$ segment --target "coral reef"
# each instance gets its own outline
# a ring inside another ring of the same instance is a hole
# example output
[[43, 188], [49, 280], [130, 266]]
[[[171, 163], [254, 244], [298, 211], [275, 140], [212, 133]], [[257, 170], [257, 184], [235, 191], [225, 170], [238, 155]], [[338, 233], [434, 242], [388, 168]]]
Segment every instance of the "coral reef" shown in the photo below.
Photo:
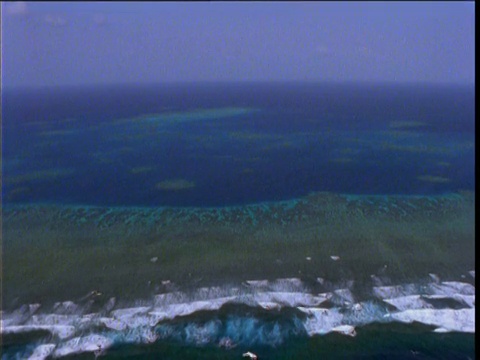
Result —
[[[114, 294], [120, 285], [123, 295], [138, 298], [138, 294], [148, 293], [167, 280], [185, 284], [217, 283], [263, 277], [270, 278], [299, 276], [306, 279], [326, 278], [330, 280], [352, 278], [357, 282], [385, 277], [402, 281], [433, 273], [445, 276], [474, 268], [474, 193], [465, 192], [438, 196], [359, 196], [328, 193], [313, 193], [306, 197], [287, 201], [238, 206], [207, 208], [66, 206], [45, 204], [29, 205], [8, 205], [3, 210], [3, 247], [4, 255], [3, 290], [6, 303], [16, 298], [36, 299], [41, 296], [61, 298], [98, 289], [103, 293]], [[330, 260], [332, 255], [339, 256], [338, 262]]]

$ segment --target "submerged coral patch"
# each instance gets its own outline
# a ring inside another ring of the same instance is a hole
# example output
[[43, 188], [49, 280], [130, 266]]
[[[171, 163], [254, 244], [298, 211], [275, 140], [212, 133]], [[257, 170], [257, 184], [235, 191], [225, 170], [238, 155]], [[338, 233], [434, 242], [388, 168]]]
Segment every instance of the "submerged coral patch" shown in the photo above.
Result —
[[141, 166], [137, 167], [134, 167], [130, 169], [130, 173], [134, 174], [138, 174], [150, 172], [154, 170], [156, 168], [153, 166]]
[[36, 171], [31, 172], [17, 175], [4, 177], [3, 180], [5, 184], [19, 184], [34, 181], [53, 181], [59, 178], [71, 176], [75, 173], [75, 169], [67, 168], [54, 168], [56, 169], [51, 169]]
[[169, 179], [171, 180], [167, 180], [157, 183], [154, 187], [159, 190], [172, 191], [177, 191], [182, 190], [191, 189], [195, 187], [195, 183], [193, 181], [189, 181], [184, 179]]
[[141, 115], [137, 117], [126, 119], [117, 120], [117, 123], [126, 123], [144, 121], [169, 124], [203, 120], [212, 120], [243, 115], [251, 113], [256, 109], [239, 107], [226, 107], [222, 108], [218, 108], [196, 109], [188, 111], [170, 112]]
[[390, 128], [399, 129], [406, 129], [422, 127], [426, 126], [427, 124], [423, 122], [415, 121], [393, 121], [389, 123]]
[[439, 176], [426, 175], [423, 175], [416, 178], [422, 181], [434, 183], [448, 183], [452, 181], [448, 178]]

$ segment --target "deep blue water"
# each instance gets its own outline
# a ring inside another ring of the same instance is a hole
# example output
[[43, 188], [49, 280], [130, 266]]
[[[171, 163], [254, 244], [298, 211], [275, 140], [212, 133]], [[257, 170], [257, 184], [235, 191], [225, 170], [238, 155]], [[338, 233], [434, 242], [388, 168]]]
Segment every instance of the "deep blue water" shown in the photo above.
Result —
[[[360, 194], [435, 194], [463, 189], [474, 190], [474, 88], [460, 86], [325, 84], [276, 83], [268, 84], [245, 83], [241, 84], [199, 84], [20, 90], [5, 90], [3, 96], [3, 197], [8, 202], [48, 202], [104, 205], [189, 206], [216, 206], [286, 199], [302, 196], [314, 191], [325, 191]], [[156, 183], [181, 178], [193, 185], [181, 190], [158, 190]], [[226, 108], [245, 109], [244, 113], [222, 115], [215, 112]], [[137, 120], [144, 115], [159, 116], [163, 118]], [[202, 109], [208, 113], [197, 116]]]

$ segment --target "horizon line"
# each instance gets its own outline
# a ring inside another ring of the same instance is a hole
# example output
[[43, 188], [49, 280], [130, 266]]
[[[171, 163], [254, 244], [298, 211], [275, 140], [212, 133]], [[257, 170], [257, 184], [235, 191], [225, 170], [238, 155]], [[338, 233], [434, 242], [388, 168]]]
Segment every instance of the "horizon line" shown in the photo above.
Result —
[[318, 85], [324, 84], [327, 85], [373, 85], [396, 86], [437, 86], [441, 87], [452, 86], [475, 86], [475, 81], [471, 82], [463, 82], [458, 81], [454, 82], [438, 81], [406, 81], [376, 80], [374, 81], [368, 80], [183, 80], [179, 81], [134, 82], [90, 83], [81, 83], [75, 84], [71, 83], [57, 84], [11, 85], [1, 84], [1, 90], [29, 90], [77, 88], [92, 88], [129, 87], [175, 86], [200, 85], [215, 85], [260, 84], [264, 85], [271, 84], [295, 84]]

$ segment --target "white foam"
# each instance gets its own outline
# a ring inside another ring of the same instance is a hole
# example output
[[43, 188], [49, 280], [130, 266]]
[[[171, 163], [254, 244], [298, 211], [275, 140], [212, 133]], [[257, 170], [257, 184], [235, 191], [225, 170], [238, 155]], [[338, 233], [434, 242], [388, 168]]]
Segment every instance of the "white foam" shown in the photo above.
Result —
[[120, 331], [124, 330], [127, 328], [127, 324], [121, 320], [109, 318], [100, 318], [99, 321], [107, 327], [113, 330]]
[[350, 325], [361, 326], [375, 322], [384, 322], [385, 320], [384, 316], [386, 312], [385, 307], [378, 303], [370, 301], [366, 301], [352, 305], [348, 310], [344, 312], [344, 323]]
[[[154, 299], [154, 307], [158, 308], [167, 305], [192, 303], [203, 300], [216, 301], [219, 299], [235, 297], [235, 302], [253, 305], [259, 302], [267, 302], [273, 297], [286, 306], [293, 306], [305, 304], [307, 307], [311, 302], [313, 307], [319, 301], [324, 301], [315, 298], [315, 296], [305, 291], [305, 287], [300, 279], [296, 278], [286, 278], [284, 279], [278, 279], [272, 282], [265, 280], [251, 280], [244, 282], [249, 285], [249, 289], [240, 289], [236, 287], [225, 288], [219, 287], [207, 287], [198, 289], [193, 293], [189, 295], [181, 292], [175, 292], [156, 295]], [[271, 300], [273, 303], [277, 300]]]
[[304, 289], [304, 285], [302, 281], [298, 278], [280, 278], [271, 283], [270, 286], [271, 290], [278, 291], [285, 291], [302, 290]]
[[283, 307], [281, 305], [274, 302], [260, 302], [262, 301], [258, 302], [258, 305], [262, 308], [266, 310], [279, 310]]
[[41, 306], [40, 304], [32, 304], [28, 305], [23, 305], [18, 309], [9, 314], [2, 311], [1, 320], [1, 326], [2, 328], [6, 326], [15, 325], [21, 324], [27, 321]]
[[194, 293], [192, 297], [196, 300], [206, 300], [208, 299], [222, 297], [223, 294], [225, 294], [225, 290], [220, 287], [204, 287], [197, 289]]
[[[57, 337], [60, 347], [50, 344], [35, 349], [32, 359], [43, 359], [49, 356], [59, 357], [89, 351], [100, 351], [111, 345], [111, 340], [101, 335], [78, 336], [82, 334], [88, 334], [97, 327], [103, 327], [103, 335], [114, 334], [118, 341], [148, 343], [156, 340], [159, 327], [171, 329], [173, 337], [178, 331], [177, 325], [167, 322], [176, 318], [188, 316], [203, 311], [216, 311], [226, 304], [240, 304], [274, 311], [287, 307], [296, 308], [308, 316], [301, 323], [309, 336], [336, 332], [355, 337], [355, 327], [375, 322], [398, 321], [408, 323], [416, 321], [436, 327], [435, 333], [452, 331], [475, 332], [474, 310], [475, 306], [475, 287], [467, 283], [451, 281], [439, 282], [435, 281], [425, 285], [408, 284], [393, 286], [377, 286], [372, 289], [373, 294], [385, 303], [374, 300], [355, 304], [352, 281], [338, 284], [332, 292], [317, 294], [311, 293], [299, 278], [287, 278], [274, 281], [260, 280], [248, 280], [249, 287], [206, 287], [187, 293], [177, 291], [156, 295], [152, 306], [145, 306], [145, 301], [139, 306], [112, 310], [116, 304], [116, 298], [110, 298], [99, 313], [81, 314], [89, 310], [84, 306], [79, 306], [70, 301], [55, 303], [51, 314], [36, 314], [40, 304], [24, 305], [10, 314], [2, 312], [2, 334], [20, 334], [38, 330], [48, 331]], [[200, 326], [195, 319], [184, 328], [185, 337], [197, 344], [217, 343], [221, 332], [222, 321], [217, 319]], [[249, 315], [246, 319], [238, 319], [226, 327], [241, 328], [253, 339], [270, 344], [282, 339], [281, 329], [276, 327], [270, 332], [257, 328], [260, 320]], [[458, 301], [455, 307], [465, 307], [465, 309], [436, 309], [432, 307], [449, 306], [450, 302], [434, 302], [441, 299]], [[243, 341], [241, 337], [236, 337], [235, 332], [227, 332], [227, 336], [237, 344]], [[337, 306], [332, 309], [319, 308], [327, 299]], [[394, 306], [399, 311], [387, 314], [387, 304]]]
[[169, 292], [171, 293], [160, 294], [155, 296], [154, 299], [154, 306], [166, 305], [171, 304], [175, 304], [182, 303], [188, 300], [188, 298], [186, 294], [182, 292]]
[[356, 332], [354, 327], [350, 325], [341, 325], [333, 328], [332, 331], [335, 332], [350, 336], [354, 337], [356, 336]]
[[54, 351], [53, 356], [56, 357], [63, 357], [69, 355], [78, 354], [86, 352], [101, 352], [107, 349], [113, 345], [113, 341], [103, 336], [99, 335], [89, 335], [84, 337], [77, 337], [66, 342], [62, 344]]
[[441, 327], [438, 328], [434, 329], [433, 332], [438, 333], [447, 333], [452, 331]]
[[383, 300], [384, 299], [395, 298], [403, 296], [418, 294], [417, 287], [413, 284], [404, 284], [406, 285], [386, 286], [381, 286], [373, 287], [373, 294], [378, 298]]
[[304, 326], [306, 331], [309, 336], [317, 335], [326, 334], [332, 331], [336, 327], [342, 325], [341, 322], [344, 316], [335, 309], [329, 310], [331, 309], [312, 308], [298, 307], [299, 310], [307, 314], [308, 318], [304, 322]]
[[70, 315], [48, 314], [42, 314], [38, 315], [33, 315], [26, 324], [29, 325], [74, 325], [79, 321], [80, 316], [76, 315]]
[[53, 309], [55, 310], [54, 311], [62, 313], [68, 313], [77, 312], [79, 309], [78, 305], [77, 305], [71, 301], [66, 301], [64, 302], [59, 302], [55, 303]]
[[47, 331], [57, 336], [61, 339], [65, 339], [71, 337], [75, 332], [75, 326], [59, 325], [17, 325], [15, 326], [7, 326], [2, 328], [2, 334], [8, 335], [9, 334], [20, 334], [27, 333], [35, 331], [40, 331], [42, 330]]
[[141, 314], [144, 314], [148, 312], [151, 308], [152, 307], [133, 307], [135, 308], [130, 308], [118, 309], [111, 312], [111, 314], [114, 318], [125, 319]]
[[430, 284], [429, 289], [434, 293], [432, 294], [452, 296], [456, 294], [467, 295], [475, 295], [475, 287], [470, 284], [461, 282], [450, 281], [448, 282], [443, 282], [440, 284]]
[[450, 331], [457, 331], [462, 332], [475, 333], [475, 309], [460, 309], [456, 310], [452, 309], [420, 309], [410, 310], [412, 309], [390, 314], [391, 316], [395, 320], [407, 323], [418, 322], [429, 325], [433, 325]]
[[47, 358], [51, 355], [54, 350], [56, 346], [55, 344], [43, 344], [38, 346], [37, 346], [32, 354], [28, 359], [29, 360], [43, 360]]
[[433, 308], [433, 306], [425, 301], [420, 295], [408, 295], [400, 297], [388, 299], [383, 299], [383, 301], [394, 306], [399, 310], [418, 309]]
[[469, 295], [455, 294], [453, 297], [455, 300], [463, 302], [463, 303], [472, 308], [475, 308], [475, 295]]
[[[135, 307], [137, 308], [119, 309], [112, 312], [113, 318], [109, 318], [105, 317], [100, 320], [101, 323], [110, 328], [119, 330], [127, 328], [132, 329], [145, 326], [150, 327], [156, 325], [159, 321], [174, 318], [169, 316], [168, 310], [164, 311], [167, 316], [158, 317], [158, 313], [160, 309], [148, 307]], [[166, 309], [178, 305], [169, 305], [162, 307]]]
[[163, 321], [171, 319], [171, 315], [164, 311], [160, 309], [159, 309], [151, 312], [149, 312], [150, 320], [151, 318], [150, 325], [153, 326]]
[[441, 300], [452, 299], [471, 308], [475, 308], [475, 295], [471, 295], [453, 294], [452, 296], [440, 295], [423, 295], [423, 298], [428, 299], [437, 300]]
[[355, 311], [359, 311], [363, 310], [363, 307], [361, 303], [356, 303], [352, 305], [352, 309]]
[[259, 287], [266, 287], [269, 285], [269, 281], [267, 280], [248, 280], [244, 282], [249, 285], [249, 286], [258, 288]]
[[281, 306], [290, 307], [296, 307], [300, 306], [307, 307], [315, 307], [328, 300], [328, 296], [324, 295], [316, 296], [315, 295], [297, 292], [264, 292], [260, 293], [256, 293], [254, 296], [254, 300], [257, 304], [261, 302], [270, 302], [275, 303]]
[[356, 302], [352, 293], [349, 289], [338, 289], [332, 292], [334, 296], [332, 300], [333, 300], [337, 303], [343, 305], [352, 304]]
[[98, 320], [100, 319], [100, 315], [96, 313], [92, 313], [88, 314], [85, 314], [80, 317], [77, 322], [76, 325], [81, 327], [84, 326], [88, 326], [88, 324], [94, 323]]
[[173, 319], [177, 317], [187, 316], [199, 311], [212, 311], [217, 310], [226, 303], [234, 301], [237, 297], [231, 296], [232, 297], [227, 297], [209, 300], [207, 301], [202, 300], [200, 301], [194, 301], [189, 303], [173, 304], [155, 308], [149, 312], [149, 315], [152, 315], [156, 322]]

